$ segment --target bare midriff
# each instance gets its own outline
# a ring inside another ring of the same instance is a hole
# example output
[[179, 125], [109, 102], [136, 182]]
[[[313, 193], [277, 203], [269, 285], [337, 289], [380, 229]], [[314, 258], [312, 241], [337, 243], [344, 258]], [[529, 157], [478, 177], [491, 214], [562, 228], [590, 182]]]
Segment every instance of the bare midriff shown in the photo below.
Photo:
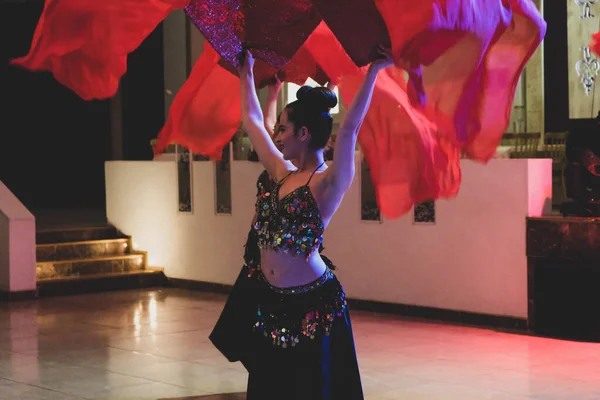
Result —
[[327, 267], [317, 250], [313, 251], [307, 259], [303, 257], [295, 257], [289, 254], [268, 249], [263, 249], [261, 252], [261, 270], [268, 282], [275, 287], [283, 288], [306, 285], [313, 282], [319, 278], [325, 273]]

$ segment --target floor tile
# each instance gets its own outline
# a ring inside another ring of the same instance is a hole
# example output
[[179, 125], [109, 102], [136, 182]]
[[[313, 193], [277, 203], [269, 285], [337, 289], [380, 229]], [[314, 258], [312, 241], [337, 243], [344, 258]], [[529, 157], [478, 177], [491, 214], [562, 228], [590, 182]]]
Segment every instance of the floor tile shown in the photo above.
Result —
[[[179, 398], [187, 400], [240, 400], [246, 388], [247, 374], [242, 365], [229, 363], [207, 338], [226, 300], [225, 295], [166, 288], [70, 296], [15, 303], [0, 303], [0, 400], [78, 400], [82, 399], [139, 400]], [[600, 400], [600, 344], [565, 341], [422, 321], [407, 320], [388, 314], [353, 312], [353, 323], [366, 400]]]

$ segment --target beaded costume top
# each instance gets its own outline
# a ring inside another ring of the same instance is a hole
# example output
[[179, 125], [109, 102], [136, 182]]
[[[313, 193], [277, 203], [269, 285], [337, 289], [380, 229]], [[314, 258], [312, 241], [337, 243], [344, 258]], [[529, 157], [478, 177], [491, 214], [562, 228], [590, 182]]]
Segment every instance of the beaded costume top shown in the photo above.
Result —
[[322, 163], [313, 173], [306, 184], [297, 188], [279, 200], [279, 189], [292, 172], [279, 182], [269, 187], [263, 183], [264, 181], [259, 179], [256, 206], [257, 219], [254, 228], [258, 238], [258, 246], [262, 249], [270, 249], [308, 258], [311, 253], [321, 245], [324, 226], [318, 206], [310, 189], [309, 184], [314, 174], [322, 165]]

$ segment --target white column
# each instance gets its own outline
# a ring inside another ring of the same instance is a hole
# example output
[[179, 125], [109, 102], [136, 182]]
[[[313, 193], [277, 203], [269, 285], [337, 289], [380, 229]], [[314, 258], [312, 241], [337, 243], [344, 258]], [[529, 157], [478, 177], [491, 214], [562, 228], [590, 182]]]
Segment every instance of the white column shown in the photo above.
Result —
[[36, 259], [35, 218], [8, 188], [0, 181], [0, 291], [13, 293], [32, 291], [36, 291]]
[[163, 46], [165, 102], [165, 119], [168, 115], [169, 109], [174, 97], [187, 78], [188, 72], [188, 59], [189, 49], [186, 16], [183, 10], [177, 10], [169, 15], [165, 20], [163, 24]]
[[[527, 64], [525, 71], [525, 101], [526, 131], [534, 133], [540, 132], [543, 135], [545, 131], [544, 96], [544, 78], [543, 41]], [[534, 0], [534, 2], [543, 15], [543, 0]]]

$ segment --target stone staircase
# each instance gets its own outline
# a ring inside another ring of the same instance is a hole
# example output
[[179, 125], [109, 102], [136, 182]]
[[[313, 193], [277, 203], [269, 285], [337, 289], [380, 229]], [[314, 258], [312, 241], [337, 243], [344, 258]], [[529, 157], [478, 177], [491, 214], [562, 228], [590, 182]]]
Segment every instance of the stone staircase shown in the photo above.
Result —
[[83, 293], [157, 286], [162, 286], [168, 283], [162, 269], [148, 266], [147, 253], [133, 248], [132, 238], [125, 235], [112, 226], [100, 226], [102, 227], [41, 230], [36, 233], [36, 248], [37, 256], [36, 271], [38, 291], [39, 296]]

